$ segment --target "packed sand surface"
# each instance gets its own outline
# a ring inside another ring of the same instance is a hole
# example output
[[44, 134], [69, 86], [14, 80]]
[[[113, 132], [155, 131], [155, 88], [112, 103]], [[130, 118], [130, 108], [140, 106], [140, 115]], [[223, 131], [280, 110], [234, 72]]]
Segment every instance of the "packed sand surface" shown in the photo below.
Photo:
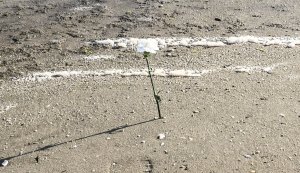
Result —
[[[133, 173], [137, 172], [164, 173], [181, 172], [206, 173], [300, 173], [300, 12], [300, 0], [279, 1], [265, 0], [227, 0], [94, 0], [0, 0], [0, 173], [83, 173], [87, 172], [110, 173]], [[141, 54], [135, 51], [136, 41], [145, 38], [151, 38], [158, 41], [160, 50], [149, 58], [155, 85], [162, 100], [161, 109], [164, 119], [157, 119], [157, 111], [145, 60]]]

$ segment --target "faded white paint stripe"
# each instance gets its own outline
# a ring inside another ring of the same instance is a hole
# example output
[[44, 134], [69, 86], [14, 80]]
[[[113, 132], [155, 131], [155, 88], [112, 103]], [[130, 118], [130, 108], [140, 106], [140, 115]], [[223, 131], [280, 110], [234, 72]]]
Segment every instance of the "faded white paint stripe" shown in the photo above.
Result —
[[[57, 78], [66, 77], [74, 77], [83, 76], [81, 77], [90, 76], [106, 76], [108, 75], [128, 77], [131, 76], [148, 76], [148, 72], [147, 69], [139, 69], [141, 70], [135, 69], [124, 70], [116, 69], [110, 69], [110, 70], [88, 71], [58, 71], [44, 72], [40, 72], [34, 73], [24, 78], [16, 80], [19, 81], [38, 81], [49, 80]], [[211, 72], [208, 70], [201, 70], [203, 71], [195, 70], [173, 70], [157, 69], [152, 72], [153, 76], [172, 77], [198, 77], [206, 73], [207, 73]]]
[[[158, 44], [160, 48], [164, 48], [170, 46], [193, 46], [214, 47], [218, 47], [235, 44], [243, 44], [248, 43], [261, 44], [266, 46], [273, 45], [282, 45], [291, 48], [295, 47], [296, 45], [300, 45], [300, 37], [266, 37], [246, 36], [241, 36], [237, 37], [222, 37], [200, 38], [173, 38], [175, 37], [168, 38], [164, 37], [160, 38], [152, 38], [157, 40]], [[141, 38], [117, 38], [119, 39], [114, 39], [96, 40], [92, 42], [87, 43], [90, 44], [108, 46], [116, 48], [127, 48], [134, 49]]]
[[[30, 75], [26, 77], [19, 79], [15, 79], [18, 81], [41, 81], [55, 79], [59, 78], [78, 77], [101, 76], [120, 76], [124, 77], [137, 76], [148, 76], [148, 72], [147, 69], [130, 69], [126, 70], [116, 69], [107, 69], [109, 70], [87, 71], [61, 71], [41, 72], [37, 72]], [[273, 69], [280, 65], [279, 63], [278, 65], [266, 66], [239, 66], [223, 68], [219, 68], [204, 70], [197, 70], [181, 69], [177, 70], [161, 69], [156, 69], [152, 72], [153, 76], [168, 77], [199, 77], [205, 74], [228, 71], [242, 73], [271, 73]]]

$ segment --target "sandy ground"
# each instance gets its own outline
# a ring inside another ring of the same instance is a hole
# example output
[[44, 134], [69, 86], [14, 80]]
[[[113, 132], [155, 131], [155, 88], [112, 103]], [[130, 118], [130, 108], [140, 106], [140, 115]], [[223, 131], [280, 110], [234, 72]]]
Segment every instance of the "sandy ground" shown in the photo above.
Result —
[[[300, 32], [300, 2], [291, 0], [286, 2], [266, 0], [236, 1], [205, 0], [201, 1], [185, 0], [160, 0], [156, 1], [142, 0], [83, 0], [79, 1], [29, 0], [0, 0], [0, 140], [0, 159], [9, 161], [8, 165], [0, 168], [0, 172], [29, 172], [33, 173], [48, 172], [62, 173], [67, 172], [151, 172], [256, 173], [295, 173], [300, 171], [300, 47], [288, 48], [282, 45], [266, 46], [255, 44], [240, 44], [214, 48], [194, 47], [175, 47], [163, 49], [150, 59], [152, 68], [211, 70], [199, 77], [155, 77], [155, 83], [162, 99], [161, 106], [164, 119], [156, 120], [157, 113], [151, 90], [149, 78], [141, 76], [127, 77], [117, 76], [89, 76], [65, 77], [57, 76], [50, 80], [40, 81], [19, 81], [34, 72], [72, 70], [126, 69], [138, 69], [145, 68], [145, 61], [137, 54], [127, 49], [114, 49], [96, 46], [89, 46], [85, 42], [100, 39], [122, 37], [219, 37], [239, 35], [272, 36], [285, 36], [298, 37]], [[91, 55], [109, 55], [116, 58], [89, 61], [84, 58]], [[235, 70], [241, 66], [250, 70], [245, 72]], [[167, 137], [161, 140], [156, 138], [161, 132]], [[270, 67], [271, 71], [261, 70]]]

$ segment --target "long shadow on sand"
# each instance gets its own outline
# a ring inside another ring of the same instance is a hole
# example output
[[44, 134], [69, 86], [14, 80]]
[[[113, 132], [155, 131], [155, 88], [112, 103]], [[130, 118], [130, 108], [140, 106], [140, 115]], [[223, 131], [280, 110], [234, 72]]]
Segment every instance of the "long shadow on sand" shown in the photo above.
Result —
[[120, 126], [110, 129], [106, 131], [101, 132], [93, 134], [79, 138], [70, 140], [67, 141], [54, 144], [50, 144], [43, 147], [38, 148], [34, 150], [26, 152], [20, 155], [17, 155], [5, 158], [0, 159], [0, 164], [3, 163], [4, 160], [11, 160], [11, 159], [27, 155], [31, 154], [35, 152], [42, 151], [56, 147], [66, 144], [70, 142], [73, 142], [89, 138], [100, 135], [107, 134], [113, 134], [118, 132], [122, 130], [123, 129], [139, 125], [151, 122], [159, 119], [151, 119], [149, 120], [140, 122], [133, 124]]

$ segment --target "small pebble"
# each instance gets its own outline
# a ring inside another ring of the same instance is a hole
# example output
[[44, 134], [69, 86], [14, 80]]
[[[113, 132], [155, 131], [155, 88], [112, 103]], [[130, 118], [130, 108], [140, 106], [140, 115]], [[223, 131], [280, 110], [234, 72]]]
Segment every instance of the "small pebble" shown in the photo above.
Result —
[[143, 144], [147, 141], [144, 140], [140, 142], [142, 143]]
[[285, 114], [280, 114], [281, 117], [285, 117]]
[[251, 158], [251, 155], [245, 154], [244, 157], [247, 158]]
[[296, 46], [295, 43], [290, 43], [286, 45], [288, 46], [286, 47], [290, 48], [294, 48]]
[[217, 17], [213, 20], [218, 21], [222, 21], [222, 19]]

